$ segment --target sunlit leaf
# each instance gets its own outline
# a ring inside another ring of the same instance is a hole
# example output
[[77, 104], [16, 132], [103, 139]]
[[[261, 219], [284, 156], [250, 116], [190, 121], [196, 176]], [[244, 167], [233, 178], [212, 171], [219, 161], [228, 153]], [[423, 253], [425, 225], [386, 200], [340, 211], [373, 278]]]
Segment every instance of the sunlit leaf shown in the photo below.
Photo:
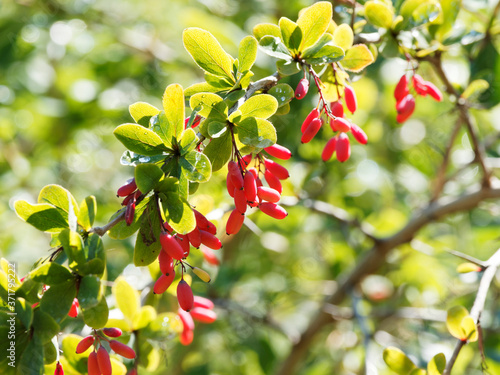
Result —
[[129, 106], [129, 112], [132, 117], [136, 123], [141, 125], [145, 127], [149, 127], [149, 122], [152, 116], [157, 115], [160, 111], [160, 110], [148, 103], [142, 102], [138, 102]]
[[345, 24], [340, 24], [335, 30], [333, 36], [333, 44], [341, 48], [346, 52], [353, 44], [354, 36], [353, 31], [349, 25]]
[[266, 119], [273, 115], [276, 111], [278, 107], [278, 102], [274, 96], [265, 94], [259, 94], [251, 97], [247, 100], [238, 108], [241, 113], [241, 120], [245, 119], [249, 117], [254, 117], [262, 119]]
[[390, 369], [397, 373], [402, 375], [407, 374], [416, 367], [414, 363], [408, 358], [404, 352], [397, 348], [393, 347], [389, 347], [384, 350], [383, 355], [383, 359]]
[[342, 66], [346, 69], [355, 72], [359, 72], [374, 61], [374, 57], [366, 45], [362, 44], [358, 44], [348, 49], [342, 62]]
[[247, 36], [241, 40], [238, 51], [238, 58], [239, 64], [238, 71], [243, 72], [251, 69], [255, 61], [257, 56], [258, 42], [253, 36]]
[[169, 151], [164, 145], [162, 139], [154, 132], [142, 126], [135, 124], [124, 124], [119, 126], [114, 130], [114, 134], [121, 143], [130, 150], [139, 154], [148, 156], [152, 156], [160, 154], [164, 151]]
[[314, 45], [327, 30], [332, 18], [332, 6], [331, 2], [324, 1], [320, 1], [305, 9], [301, 14], [297, 21], [298, 25], [302, 31], [302, 41], [300, 47], [301, 52], [308, 47]]
[[428, 375], [442, 375], [446, 366], [446, 358], [444, 354], [442, 353], [438, 353], [440, 354], [435, 355], [432, 359], [428, 364], [427, 369]]
[[391, 27], [393, 19], [393, 9], [386, 4], [382, 2], [376, 1], [369, 1], [365, 3], [365, 16], [368, 21], [376, 27], [389, 28]]

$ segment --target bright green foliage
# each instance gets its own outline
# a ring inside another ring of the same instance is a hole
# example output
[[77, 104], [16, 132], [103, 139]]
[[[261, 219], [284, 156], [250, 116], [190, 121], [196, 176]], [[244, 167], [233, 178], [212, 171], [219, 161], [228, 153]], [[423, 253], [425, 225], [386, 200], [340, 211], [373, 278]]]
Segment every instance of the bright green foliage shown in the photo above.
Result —
[[391, 370], [400, 375], [406, 375], [410, 373], [416, 367], [414, 363], [406, 356], [406, 354], [399, 349], [394, 347], [389, 347], [384, 350], [383, 354], [383, 358], [385, 362]]
[[446, 366], [446, 359], [444, 354], [442, 353], [438, 353], [440, 354], [435, 355], [429, 363], [428, 362], [427, 369], [427, 374], [430, 375], [439, 375], [443, 374], [444, 371]]
[[393, 9], [388, 5], [382, 2], [372, 0], [365, 3], [364, 15], [368, 22], [369, 22], [375, 26], [384, 28], [388, 29], [392, 26], [393, 18]]
[[130, 114], [137, 124], [139, 124], [145, 127], [149, 127], [149, 122], [152, 116], [159, 114], [160, 110], [153, 106], [147, 103], [143, 102], [138, 102], [129, 106], [129, 110]]
[[446, 324], [447, 328], [451, 335], [463, 341], [468, 341], [472, 342], [477, 341], [478, 336], [477, 329], [476, 325], [473, 319], [469, 314], [467, 310], [462, 306], [456, 306], [448, 310]]

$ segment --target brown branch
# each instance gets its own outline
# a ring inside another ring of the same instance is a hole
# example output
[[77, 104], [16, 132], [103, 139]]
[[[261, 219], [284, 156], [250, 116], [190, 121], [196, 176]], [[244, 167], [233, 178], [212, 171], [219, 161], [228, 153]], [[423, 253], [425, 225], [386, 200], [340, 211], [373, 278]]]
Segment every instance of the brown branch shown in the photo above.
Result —
[[[383, 265], [388, 254], [395, 248], [412, 240], [419, 230], [431, 222], [450, 214], [471, 209], [477, 207], [479, 203], [487, 199], [500, 198], [500, 185], [495, 188], [484, 186], [480, 189], [451, 200], [443, 198], [431, 203], [417, 214], [399, 231], [392, 236], [378, 240], [350, 273], [339, 282], [339, 287], [325, 302], [325, 306], [329, 304], [338, 305], [347, 297], [348, 291], [354, 287], [366, 276], [375, 272]], [[311, 319], [309, 325], [295, 344], [288, 356], [283, 362], [277, 374], [282, 375], [296, 373], [295, 369], [302, 361], [318, 333], [326, 326], [332, 322], [332, 318], [322, 307], [317, 315]]]
[[[478, 325], [482, 311], [483, 311], [488, 291], [497, 271], [500, 267], [500, 248], [486, 261], [486, 267], [479, 286], [473, 306], [471, 310], [470, 315]], [[465, 346], [466, 342], [459, 339], [452, 356], [448, 362], [443, 375], [450, 375], [453, 367], [463, 346]]]
[[121, 209], [124, 210], [115, 218], [102, 227], [94, 227], [89, 230], [89, 233], [95, 233], [102, 237], [108, 231], [125, 218], [125, 210]]

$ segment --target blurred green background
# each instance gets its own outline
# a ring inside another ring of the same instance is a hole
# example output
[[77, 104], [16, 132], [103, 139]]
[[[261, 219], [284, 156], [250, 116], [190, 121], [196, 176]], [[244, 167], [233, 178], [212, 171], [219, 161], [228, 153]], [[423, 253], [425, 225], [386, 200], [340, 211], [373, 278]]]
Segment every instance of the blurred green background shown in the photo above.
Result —
[[[134, 171], [119, 164], [124, 147], [111, 134], [116, 125], [131, 121], [127, 105], [142, 100], [160, 107], [162, 92], [169, 83], [180, 83], [184, 88], [202, 80], [202, 73], [182, 47], [182, 29], [194, 26], [210, 30], [230, 54], [235, 55], [239, 41], [259, 22], [276, 22], [283, 15], [295, 20], [299, 10], [313, 1], [244, 0], [155, 1], [151, 0], [5, 0], [0, 3], [0, 243], [0, 254], [16, 264], [20, 275], [26, 274], [35, 261], [50, 254], [49, 238], [18, 219], [12, 209], [14, 200], [25, 199], [33, 203], [42, 187], [53, 182], [68, 188], [79, 201], [89, 194], [98, 197], [98, 223], [104, 224], [120, 206], [114, 192]], [[215, 299], [219, 320], [211, 326], [197, 325], [193, 345], [181, 348], [176, 337], [161, 343], [163, 359], [155, 373], [186, 374], [271, 374], [286, 355], [291, 344], [320, 306], [322, 299], [336, 288], [338, 276], [350, 270], [372, 243], [361, 234], [299, 204], [288, 208], [290, 215], [282, 223], [257, 214], [248, 217], [254, 223], [232, 239], [223, 235], [224, 219], [217, 224], [225, 247], [217, 254], [223, 262], [220, 268], [206, 265], [198, 254], [194, 258], [215, 277], [210, 285], [194, 282], [195, 293]], [[450, 337], [442, 321], [448, 308], [460, 303], [471, 307], [478, 280], [477, 275], [458, 275], [455, 270], [460, 261], [442, 250], [449, 247], [486, 260], [498, 246], [499, 207], [495, 202], [487, 202], [472, 211], [457, 214], [424, 228], [413, 242], [394, 251], [379, 275], [369, 276], [344, 305], [331, 307], [338, 324], [323, 332], [302, 366], [301, 374], [389, 374], [380, 354], [387, 345], [399, 346], [421, 366], [440, 351], [450, 356], [455, 340]], [[402, 126], [396, 123], [392, 90], [407, 66], [402, 59], [380, 59], [367, 69], [365, 76], [354, 84], [360, 107], [352, 119], [369, 134], [368, 146], [354, 145], [348, 163], [320, 162], [321, 149], [331, 134], [324, 130], [309, 144], [300, 146], [299, 125], [318, 99], [312, 92], [302, 102], [294, 101], [290, 114], [273, 119], [280, 143], [292, 149], [295, 161], [284, 163], [292, 173], [284, 188], [284, 196], [319, 199], [344, 209], [371, 225], [378, 236], [390, 235], [405, 225], [410, 215], [426, 201], [456, 116], [450, 112], [453, 105], [446, 100], [438, 104], [427, 98], [418, 99], [416, 114]], [[111, 281], [123, 272], [129, 283], [139, 288], [152, 281], [148, 271], [131, 267], [133, 240], [120, 242], [105, 238], [108, 253], [108, 274]], [[445, 188], [445, 194], [455, 196], [478, 182], [480, 175], [476, 166], [467, 166], [474, 156], [468, 136], [461, 132], [453, 150], [450, 171], [462, 169]], [[500, 374], [500, 311], [498, 303], [500, 281], [497, 277], [482, 319], [491, 374]], [[200, 189], [193, 202], [216, 220], [231, 204], [226, 192], [223, 171]], [[473, 111], [482, 137], [489, 138], [488, 157], [497, 158], [500, 148], [495, 136], [499, 128], [499, 106], [487, 111]], [[445, 55], [445, 70], [457, 87], [466, 86], [471, 73], [465, 50], [457, 48]], [[480, 32], [489, 9], [487, 1], [468, 1], [473, 10], [459, 13], [461, 27]], [[454, 374], [481, 375], [479, 351], [474, 343], [463, 350]], [[260, 53], [254, 70], [258, 79], [274, 72], [274, 61]], [[419, 74], [439, 85], [431, 70], [424, 63]], [[342, 6], [335, 7], [338, 24], [349, 17]], [[294, 87], [300, 76], [284, 79]], [[360, 317], [352, 318], [353, 304]], [[425, 319], [407, 318], [421, 313]]]

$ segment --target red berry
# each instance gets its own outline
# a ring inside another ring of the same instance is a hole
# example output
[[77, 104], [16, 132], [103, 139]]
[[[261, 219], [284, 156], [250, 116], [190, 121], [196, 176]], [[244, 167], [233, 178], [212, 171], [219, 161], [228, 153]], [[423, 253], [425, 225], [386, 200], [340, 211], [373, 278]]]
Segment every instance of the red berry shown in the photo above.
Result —
[[76, 348], [76, 354], [80, 354], [86, 351], [93, 344], [95, 340], [94, 336], [88, 336], [84, 338], [78, 343], [78, 344]]
[[200, 232], [198, 227], [195, 227], [195, 229], [187, 234], [189, 241], [193, 247], [198, 248], [200, 247], [201, 243], [201, 237]]
[[259, 205], [259, 209], [266, 214], [272, 217], [280, 220], [285, 218], [288, 214], [285, 209], [274, 203], [264, 202]]
[[334, 119], [330, 119], [330, 125], [333, 131], [347, 132], [351, 130], [351, 125], [350, 121], [344, 118], [338, 117]]
[[201, 246], [200, 249], [202, 253], [205, 260], [210, 264], [218, 266], [220, 264], [219, 260], [213, 251], [212, 251], [205, 246]]
[[122, 333], [121, 329], [117, 328], [103, 328], [102, 332], [107, 336], [110, 337], [119, 337], [123, 334]]
[[190, 244], [189, 239], [187, 235], [182, 235], [177, 233], [174, 237], [178, 244], [180, 245], [184, 252], [184, 258], [185, 258], [189, 255], [190, 251]]
[[77, 298], [74, 298], [72, 305], [69, 312], [68, 311], [68, 316], [73, 317], [71, 318], [76, 318], [78, 314], [78, 309], [79, 303]]
[[228, 164], [228, 173], [235, 188], [240, 189], [242, 189], [244, 184], [243, 177], [237, 163], [234, 161], [230, 161]]
[[244, 156], [240, 159], [240, 165], [243, 170], [247, 169], [246, 168], [250, 163], [252, 159], [252, 154], [248, 154]]
[[209, 224], [206, 230], [210, 233], [216, 235], [217, 231], [217, 229], [215, 225], [211, 222], [209, 220]]
[[160, 270], [162, 274], [167, 274], [171, 272], [174, 268], [174, 261], [172, 257], [165, 251], [160, 251], [158, 258]]
[[190, 311], [193, 307], [194, 302], [192, 289], [191, 288], [187, 282], [182, 279], [181, 279], [177, 287], [177, 297], [179, 304], [182, 309], [186, 311]]
[[368, 139], [366, 134], [359, 126], [355, 124], [351, 124], [351, 132], [356, 140], [360, 143], [362, 144], [366, 144]]
[[121, 204], [122, 206], [126, 206], [133, 200], [135, 200], [135, 194], [131, 194], [129, 195], [123, 200]]
[[408, 95], [404, 97], [401, 101], [397, 103], [396, 108], [398, 113], [398, 117], [397, 121], [400, 123], [405, 121], [405, 120], [411, 116], [414, 111], [415, 107], [415, 99], [412, 94], [408, 94]]
[[109, 354], [106, 349], [102, 346], [100, 346], [97, 352], [97, 360], [100, 371], [102, 375], [111, 375], [112, 373], [112, 368], [110, 359]]
[[190, 313], [183, 310], [184, 309], [179, 308], [178, 310], [178, 314], [181, 321], [183, 325], [184, 329], [193, 330], [194, 330], [195, 326], [195, 324], [192, 317]]
[[168, 231], [170, 233], [174, 232], [173, 231], [173, 228], [168, 224], [169, 223], [165, 221], [163, 224], [164, 229]]
[[425, 84], [427, 92], [432, 98], [439, 102], [442, 101], [443, 97], [443, 95], [439, 89], [432, 83], [427, 81], [425, 81]]
[[330, 103], [330, 108], [333, 115], [333, 116], [342, 118], [344, 115], [344, 110], [343, 106], [339, 101], [335, 101]]
[[206, 246], [212, 249], [217, 250], [221, 248], [222, 244], [220, 240], [214, 235], [206, 231], [202, 230], [200, 230], [201, 243]]
[[128, 346], [120, 342], [115, 340], [110, 340], [109, 344], [112, 350], [117, 354], [125, 358], [132, 359], [136, 357], [136, 354], [134, 350]]
[[184, 329], [180, 336], [180, 343], [185, 346], [186, 346], [192, 343], [194, 335], [193, 330], [188, 330]]
[[267, 159], [266, 158], [265, 163], [266, 169], [270, 171], [273, 174], [279, 179], [282, 180], [286, 179], [290, 177], [289, 173], [287, 169], [281, 165], [271, 160]]
[[266, 170], [264, 174], [265, 179], [269, 186], [270, 187], [276, 190], [281, 194], [282, 192], [282, 186], [280, 181], [271, 171], [267, 170]]
[[199, 296], [194, 296], [194, 307], [201, 307], [207, 309], [213, 309], [214, 305], [214, 304], [210, 299]]
[[323, 150], [321, 157], [324, 162], [325, 162], [331, 159], [335, 151], [337, 138], [335, 137], [333, 137], [327, 142]]
[[[245, 173], [244, 182], [244, 192], [246, 199], [246, 201], [253, 202], [255, 201], [257, 192], [257, 187], [256, 180], [254, 174], [248, 171]], [[235, 198], [236, 196], [236, 191], [235, 193]]]
[[240, 212], [236, 209], [231, 212], [231, 213], [227, 222], [226, 227], [226, 233], [229, 235], [238, 233], [242, 226], [244, 219], [245, 215]]
[[234, 197], [234, 193], [235, 187], [232, 182], [230, 175], [228, 173], [226, 180], [226, 184], [227, 190], [229, 194], [233, 199]]
[[356, 111], [357, 107], [357, 99], [354, 91], [351, 86], [345, 85], [344, 86], [344, 100], [347, 107], [350, 112], [353, 113]]
[[304, 78], [300, 80], [296, 88], [295, 93], [295, 98], [299, 100], [303, 98], [304, 98], [308, 91], [309, 87], [309, 81], [305, 78]]
[[166, 274], [162, 274], [157, 280], [153, 288], [153, 292], [156, 294], [161, 294], [165, 292], [172, 283], [175, 277], [175, 272], [173, 269], [170, 273]]
[[217, 316], [217, 314], [212, 310], [200, 307], [194, 307], [191, 311], [192, 318], [203, 323], [212, 323], [216, 320]]
[[184, 251], [177, 241], [176, 241], [174, 237], [168, 233], [164, 232], [163, 231], [160, 235], [160, 241], [163, 251], [164, 251], [171, 257], [175, 259], [180, 260], [184, 257]]
[[127, 204], [125, 212], [125, 221], [127, 225], [127, 226], [131, 225], [134, 219], [135, 211], [135, 201], [131, 201]]
[[286, 148], [286, 147], [276, 144], [273, 145], [263, 149], [268, 153], [268, 154], [279, 159], [286, 160], [290, 159], [292, 155], [291, 151]]
[[137, 186], [134, 178], [130, 180], [129, 180], [117, 190], [117, 195], [120, 197], [125, 197], [133, 193], [137, 188]]
[[394, 90], [394, 96], [397, 102], [398, 102], [409, 93], [408, 83], [408, 79], [405, 73], [400, 79]]
[[64, 375], [64, 371], [62, 366], [60, 362], [58, 361], [56, 365], [56, 369], [55, 370], [54, 375]]
[[315, 119], [319, 118], [320, 116], [320, 110], [319, 112], [318, 108], [314, 108], [308, 115], [302, 124], [301, 128], [301, 132], [304, 133], [304, 132], [311, 122]]
[[97, 356], [96, 352], [91, 352], [88, 358], [88, 375], [101, 375], [101, 370], [100, 370], [97, 358]]
[[321, 127], [323, 123], [322, 119], [318, 118], [316, 118], [309, 124], [303, 133], [301, 140], [302, 143], [307, 143], [311, 141], [318, 132]]
[[244, 190], [241, 190], [235, 189], [234, 194], [234, 201], [236, 209], [243, 214], [246, 212], [247, 206], [247, 202], [246, 195]]
[[195, 215], [196, 223], [199, 228], [204, 229], [208, 228], [209, 224], [209, 223], [205, 216], [198, 211], [197, 210], [193, 210], [193, 211]]
[[336, 144], [336, 152], [337, 158], [340, 162], [344, 162], [349, 159], [350, 155], [350, 142], [348, 137], [346, 133], [340, 133], [338, 136]]
[[412, 78], [413, 87], [414, 87], [416, 93], [421, 96], [425, 96], [428, 94], [424, 79], [419, 75], [418, 74], [414, 74]]
[[273, 203], [277, 203], [280, 199], [281, 198], [280, 193], [276, 190], [272, 188], [266, 187], [259, 187], [258, 190], [258, 195], [261, 200], [266, 201]]

